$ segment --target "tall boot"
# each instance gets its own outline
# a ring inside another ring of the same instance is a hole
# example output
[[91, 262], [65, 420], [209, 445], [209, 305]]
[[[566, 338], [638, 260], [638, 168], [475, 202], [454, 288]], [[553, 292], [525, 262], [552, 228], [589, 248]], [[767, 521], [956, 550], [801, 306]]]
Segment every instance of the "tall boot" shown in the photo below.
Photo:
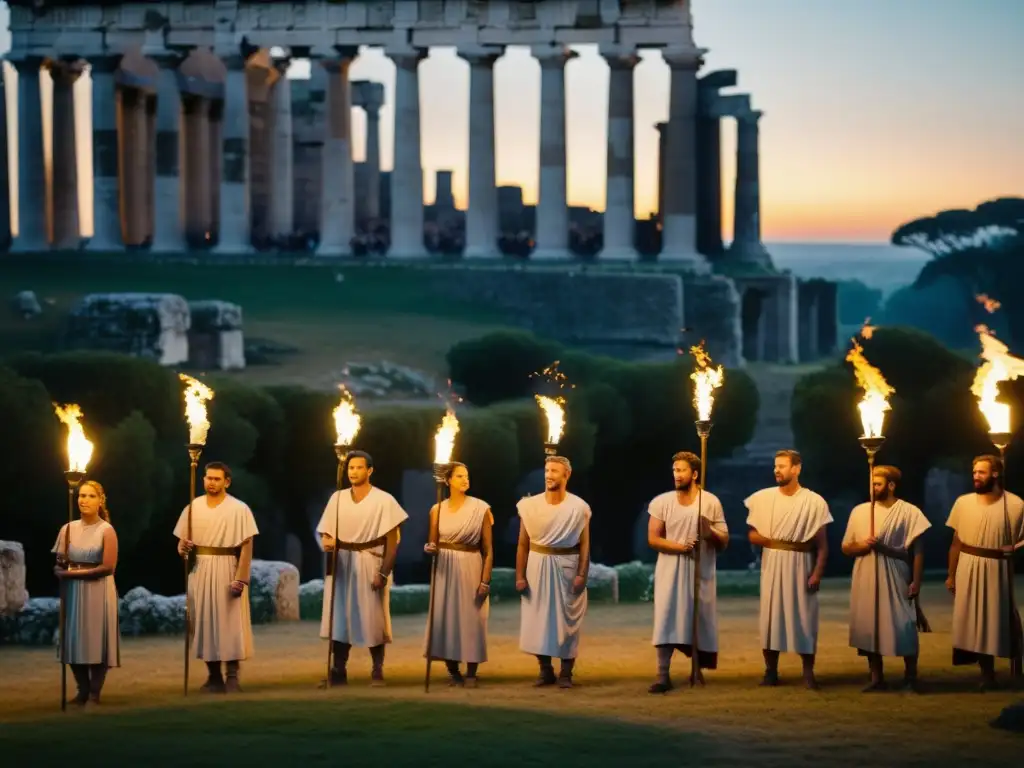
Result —
[[351, 644], [335, 641], [333, 643], [333, 658], [329, 684], [331, 686], [347, 684], [347, 664], [351, 648]]
[[811, 690], [819, 690], [819, 685], [814, 674], [815, 654], [801, 654], [803, 673], [803, 677], [806, 687]]
[[561, 662], [558, 678], [558, 684], [560, 688], [567, 689], [572, 687], [572, 674], [575, 662], [575, 659], [562, 659]]
[[465, 687], [476, 688], [478, 683], [477, 675], [478, 663], [474, 662], [469, 662], [467, 665], [467, 672], [465, 680]]
[[381, 687], [385, 685], [383, 670], [385, 651], [385, 644], [370, 647], [370, 652], [372, 663], [371, 682], [371, 686], [376, 687]]
[[534, 684], [534, 687], [542, 687], [552, 685], [557, 682], [552, 664], [551, 656], [537, 655], [540, 673], [538, 678]]
[[71, 671], [76, 683], [77, 689], [77, 696], [71, 701], [79, 705], [83, 705], [88, 701], [90, 690], [89, 667], [83, 664], [70, 664]]
[[221, 661], [208, 661], [206, 664], [208, 671], [208, 680], [200, 687], [200, 691], [210, 693], [225, 693], [225, 683], [222, 676]]
[[108, 668], [105, 664], [95, 664], [90, 666], [90, 675], [89, 698], [92, 703], [98, 704], [100, 701], [100, 696], [105, 680], [107, 674]]
[[763, 655], [765, 663], [765, 672], [760, 685], [772, 687], [777, 686], [779, 682], [778, 670], [779, 658], [779, 651], [763, 649]]
[[229, 693], [242, 693], [239, 681], [239, 668], [240, 664], [238, 660], [226, 661], [226, 673], [225, 690]]
[[652, 694], [661, 693], [665, 693], [674, 687], [670, 678], [670, 666], [672, 657], [675, 649], [673, 645], [656, 645], [657, 661], [657, 677], [655, 682], [649, 687], [648, 692]]
[[445, 660], [445, 664], [450, 677], [449, 686], [458, 687], [462, 687], [465, 681], [461, 674], [458, 661], [452, 660]]

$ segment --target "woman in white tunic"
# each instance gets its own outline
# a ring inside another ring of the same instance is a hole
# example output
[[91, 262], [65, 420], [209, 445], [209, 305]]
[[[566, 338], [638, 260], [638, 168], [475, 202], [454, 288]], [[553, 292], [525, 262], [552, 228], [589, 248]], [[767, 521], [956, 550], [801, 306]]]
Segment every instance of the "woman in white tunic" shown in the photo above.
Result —
[[[429, 540], [424, 548], [426, 552], [437, 556], [432, 630], [428, 625], [427, 641], [432, 660], [444, 660], [450, 676], [450, 686], [477, 687], [477, 666], [487, 660], [487, 625], [489, 610], [489, 585], [493, 563], [492, 533], [493, 517], [488, 503], [466, 494], [470, 486], [468, 468], [460, 462], [453, 462], [447, 468], [445, 479], [450, 491], [449, 499], [431, 507]], [[460, 662], [467, 662], [466, 678], [461, 675]]]
[[[919, 508], [895, 497], [895, 492], [902, 473], [895, 467], [882, 465], [875, 468], [872, 477], [875, 499], [874, 534], [871, 529], [871, 502], [862, 503], [852, 510], [842, 544], [843, 554], [856, 558], [851, 583], [849, 643], [868, 659], [871, 681], [865, 691], [885, 690], [883, 656], [899, 656], [904, 658], [905, 667], [904, 688], [917, 691], [918, 611], [915, 599], [919, 592], [923, 566], [923, 551], [919, 537], [932, 526]], [[878, 577], [877, 647], [876, 648], [875, 587], [876, 572]]]
[[110, 525], [105, 494], [100, 484], [90, 480], [80, 486], [78, 496], [80, 519], [62, 527], [52, 551], [58, 555], [55, 573], [61, 581], [65, 596], [67, 630], [58, 647], [58, 659], [70, 665], [78, 689], [73, 703], [83, 705], [88, 701], [98, 704], [108, 668], [120, 666], [120, 644], [118, 600], [114, 577], [118, 554], [118, 543], [114, 528]]

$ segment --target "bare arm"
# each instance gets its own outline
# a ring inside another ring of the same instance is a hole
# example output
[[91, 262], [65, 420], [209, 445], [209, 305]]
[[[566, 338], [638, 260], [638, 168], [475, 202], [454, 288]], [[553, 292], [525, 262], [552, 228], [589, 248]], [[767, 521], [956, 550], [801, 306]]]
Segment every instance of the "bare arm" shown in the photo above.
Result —
[[693, 548], [692, 543], [682, 544], [669, 540], [665, 537], [666, 529], [664, 521], [657, 518], [652, 517], [649, 519], [648, 532], [648, 543], [651, 548], [657, 552], [672, 555], [682, 555], [691, 552]]
[[760, 534], [755, 528], [748, 526], [748, 539], [752, 545], [764, 547], [770, 544], [770, 539]]
[[722, 531], [715, 529], [710, 519], [701, 517], [702, 536], [704, 540], [708, 541], [715, 551], [720, 552], [727, 547], [729, 539], [728, 531]]
[[589, 520], [585, 525], [581, 533], [579, 542], [580, 550], [578, 560], [577, 578], [581, 578], [585, 584], [589, 572], [590, 556]]
[[118, 556], [118, 541], [113, 527], [108, 527], [103, 533], [103, 560], [101, 564], [92, 568], [69, 571], [67, 573], [68, 578], [89, 580], [102, 578], [111, 575], [115, 572]]
[[399, 541], [399, 526], [397, 526], [387, 533], [384, 548], [384, 555], [380, 571], [380, 575], [386, 578], [392, 573], [397, 556], [397, 552]]
[[529, 553], [530, 541], [525, 525], [521, 519], [520, 524], [520, 529], [516, 555], [515, 577], [517, 584], [526, 581], [526, 575], [525, 575]]
[[429, 514], [428, 533], [428, 540], [424, 550], [431, 553], [436, 552], [439, 539], [439, 511], [436, 504], [431, 507]]
[[869, 554], [872, 550], [872, 545], [873, 539], [869, 539], [864, 541], [853, 539], [852, 541], [843, 543], [841, 549], [842, 553], [849, 557], [861, 557]]
[[493, 543], [493, 517], [489, 508], [484, 516], [484, 520], [481, 532], [481, 547], [483, 559], [483, 564], [481, 578], [481, 582], [488, 584], [490, 583], [494, 560]]
[[923, 577], [924, 563], [924, 548], [919, 538], [913, 542], [911, 550], [913, 554], [912, 577], [912, 585], [914, 585], [919, 589]]
[[248, 584], [250, 580], [253, 549], [253, 539], [249, 538], [242, 544], [235, 574], [235, 580]]
[[820, 581], [823, 575], [828, 555], [828, 547], [826, 527], [822, 526], [817, 532], [815, 536], [815, 542], [817, 550], [816, 562], [811, 577]]
[[955, 588], [955, 581], [960, 551], [961, 543], [956, 533], [954, 533], [948, 556], [948, 575], [946, 583], [947, 588], [952, 592]]

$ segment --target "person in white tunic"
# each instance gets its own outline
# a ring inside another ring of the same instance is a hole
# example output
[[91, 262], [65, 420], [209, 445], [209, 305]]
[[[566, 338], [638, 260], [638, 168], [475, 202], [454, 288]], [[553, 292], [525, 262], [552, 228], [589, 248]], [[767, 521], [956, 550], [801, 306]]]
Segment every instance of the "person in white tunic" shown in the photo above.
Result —
[[953, 665], [978, 664], [982, 672], [981, 690], [988, 690], [996, 686], [994, 658], [1019, 659], [1021, 654], [1021, 625], [1009, 578], [1009, 559], [1024, 542], [1024, 501], [1018, 496], [1003, 489], [1003, 465], [999, 456], [985, 455], [973, 460], [973, 492], [959, 497], [954, 503], [946, 523], [955, 532], [949, 555], [949, 568], [946, 586], [954, 595], [952, 630]]
[[328, 561], [329, 570], [325, 580], [320, 637], [330, 638], [331, 605], [333, 601], [333, 632], [332, 667], [327, 685], [343, 685], [347, 683], [347, 663], [352, 645], [369, 648], [372, 664], [371, 685], [384, 686], [383, 668], [385, 645], [392, 641], [389, 595], [400, 536], [399, 526], [409, 517], [392, 495], [372, 485], [373, 459], [367, 452], [351, 450], [346, 459], [346, 472], [351, 488], [332, 493], [316, 529], [323, 551], [334, 554]]
[[[89, 701], [98, 705], [108, 669], [120, 666], [120, 641], [118, 599], [114, 578], [118, 555], [118, 540], [110, 519], [103, 488], [97, 481], [88, 480], [79, 487], [78, 502], [80, 518], [62, 527], [52, 551], [58, 555], [54, 573], [61, 581], [65, 597], [67, 632], [58, 645], [58, 660], [70, 665], [78, 689], [73, 703], [84, 705]], [[65, 558], [65, 543], [69, 549]]]
[[826, 502], [819, 494], [799, 485], [802, 458], [796, 450], [777, 451], [774, 465], [775, 487], [757, 491], [746, 499], [749, 543], [762, 548], [760, 591], [760, 635], [766, 669], [761, 685], [774, 686], [778, 684], [778, 662], [780, 652], [795, 652], [801, 656], [804, 682], [812, 690], [819, 688], [813, 671], [819, 630], [818, 593], [828, 554], [826, 526], [833, 521]]
[[[445, 472], [445, 481], [449, 489], [449, 498], [430, 509], [429, 536], [424, 551], [437, 557], [432, 633], [428, 626], [430, 652], [433, 660], [444, 660], [453, 686], [477, 687], [477, 665], [487, 661], [487, 633], [490, 581], [493, 564], [493, 516], [489, 505], [481, 499], [466, 495], [470, 485], [468, 469], [462, 462], [451, 462]], [[460, 662], [467, 662], [466, 677], [461, 675]]]
[[[187, 596], [192, 624], [192, 650], [196, 658], [205, 661], [209, 677], [200, 690], [209, 693], [240, 692], [239, 673], [240, 662], [254, 655], [249, 596], [249, 585], [254, 537], [259, 533], [254, 516], [248, 505], [226, 492], [231, 484], [231, 470], [225, 463], [214, 461], [205, 466], [203, 480], [205, 495], [196, 498], [192, 505], [191, 537], [189, 530], [189, 506], [183, 509], [173, 533], [179, 539], [178, 552], [183, 558], [195, 554], [195, 560], [189, 574]], [[222, 661], [227, 677], [222, 675]]]
[[[571, 472], [571, 464], [564, 456], [549, 456], [545, 463], [545, 492], [521, 499], [517, 505], [520, 529], [516, 558], [516, 588], [521, 594], [520, 650], [538, 657], [540, 675], [535, 684], [539, 687], [557, 684], [563, 688], [571, 688], [574, 663], [578, 655], [579, 637], [587, 607], [586, 588], [590, 557], [589, 524], [592, 510], [582, 498], [567, 492], [566, 488]], [[555, 678], [552, 657], [561, 660], [559, 675]]]
[[[851, 584], [849, 644], [869, 660], [870, 683], [864, 690], [868, 692], [885, 690], [883, 656], [903, 656], [905, 671], [902, 688], [918, 692], [917, 665], [919, 650], [918, 627], [923, 621], [918, 604], [925, 555], [920, 536], [932, 526], [919, 508], [897, 497], [897, 488], [903, 474], [894, 466], [882, 465], [874, 468], [872, 478], [875, 505], [874, 532], [871, 523], [871, 502], [862, 503], [852, 510], [842, 544], [842, 553], [855, 559]], [[877, 645], [876, 640], [876, 576], [877, 580]]]
[[717, 496], [701, 488], [701, 459], [691, 452], [678, 452], [672, 458], [672, 472], [675, 490], [658, 495], [649, 504], [648, 543], [658, 554], [654, 575], [654, 625], [652, 642], [657, 652], [657, 680], [647, 689], [651, 693], [664, 693], [673, 688], [670, 676], [670, 665], [673, 654], [677, 649], [692, 658], [695, 565], [694, 550], [699, 537], [701, 542], [700, 585], [698, 632], [698, 669], [716, 669], [718, 647], [716, 591], [716, 553], [727, 546], [729, 536], [722, 505]]

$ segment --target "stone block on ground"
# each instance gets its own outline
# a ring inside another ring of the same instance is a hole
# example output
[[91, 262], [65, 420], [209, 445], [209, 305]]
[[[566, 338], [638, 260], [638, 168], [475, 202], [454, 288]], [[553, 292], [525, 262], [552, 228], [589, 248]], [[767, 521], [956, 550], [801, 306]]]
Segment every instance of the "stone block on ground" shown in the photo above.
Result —
[[72, 309], [67, 319], [66, 346], [72, 349], [93, 349], [119, 352], [156, 360], [161, 365], [172, 366], [188, 361], [188, 333], [191, 321], [189, 305], [183, 297], [174, 294], [140, 293], [106, 293], [85, 295]]
[[34, 291], [28, 290], [24, 290], [19, 292], [12, 297], [11, 302], [12, 310], [20, 317], [25, 320], [38, 316], [43, 312], [39, 301]]
[[0, 616], [16, 614], [24, 608], [28, 600], [28, 594], [25, 588], [26, 568], [24, 550], [20, 543], [0, 540]]
[[300, 619], [299, 586], [300, 576], [297, 567], [287, 562], [255, 560], [251, 563], [250, 594], [253, 624], [266, 623], [276, 621], [296, 621]]
[[244, 338], [241, 306], [221, 300], [190, 301], [191, 324], [188, 333], [189, 366], [195, 368], [225, 370], [240, 370], [246, 367]]

